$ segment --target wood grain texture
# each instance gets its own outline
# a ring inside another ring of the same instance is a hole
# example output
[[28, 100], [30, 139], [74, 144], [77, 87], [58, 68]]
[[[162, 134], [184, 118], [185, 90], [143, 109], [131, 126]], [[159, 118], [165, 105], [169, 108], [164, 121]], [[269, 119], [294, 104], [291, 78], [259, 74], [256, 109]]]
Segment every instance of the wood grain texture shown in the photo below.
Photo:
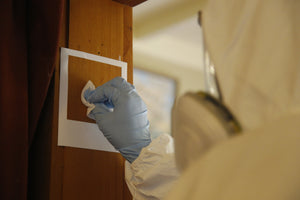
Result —
[[123, 196], [124, 191], [123, 182], [124, 172], [123, 165], [124, 161], [121, 156], [117, 153], [113, 153], [91, 150], [80, 149], [72, 148], [65, 148], [65, 165], [64, 176], [63, 185], [64, 183], [63, 192], [63, 199], [77, 200], [81, 200], [90, 199], [88, 200], [109, 199], [115, 200], [122, 199], [132, 199]]
[[[59, 85], [59, 51], [57, 56], [54, 80], [50, 87], [44, 112], [38, 128], [41, 133], [34, 146], [33, 150], [34, 167], [32, 167], [30, 173], [35, 173], [35, 178], [31, 184], [33, 193], [29, 194], [29, 199], [58, 200], [106, 199], [125, 200], [132, 199], [130, 193], [124, 180], [124, 160], [120, 154], [99, 151], [57, 146], [58, 132]], [[94, 54], [122, 60], [128, 63], [128, 80], [132, 83], [132, 8], [109, 0], [66, 0], [65, 3], [60, 32], [59, 46], [80, 50]], [[70, 57], [70, 70], [71, 78], [70, 82], [71, 94], [74, 93], [71, 88], [76, 88], [75, 91], [80, 91], [87, 79], [91, 79], [96, 85], [101, 84], [114, 77], [120, 75], [120, 71], [104, 65], [98, 66], [93, 62], [82, 59]], [[70, 109], [81, 116], [80, 112], [85, 112], [84, 107], [81, 111], [72, 108], [76, 106], [76, 102]], [[81, 100], [77, 97], [68, 96], [71, 99], [77, 99], [77, 104]]]
[[[70, 0], [69, 19], [69, 48], [83, 51], [94, 54], [119, 60], [120, 59], [128, 63], [128, 80], [132, 83], [132, 8], [109, 0]], [[128, 200], [132, 198], [124, 181], [124, 160], [120, 154], [107, 152], [65, 147], [63, 153], [63, 167], [61, 197], [60, 198], [64, 200], [98, 199], [117, 200], [121, 199]], [[112, 69], [106, 66], [101, 66], [99, 71], [102, 75], [97, 76], [97, 70], [95, 71], [97, 64], [83, 59], [81, 61], [75, 58], [70, 58], [71, 77], [73, 77], [75, 85], [78, 91], [81, 90], [87, 79], [92, 79], [96, 86], [116, 76], [120, 76], [120, 71]], [[82, 67], [88, 66], [87, 71], [83, 73]], [[78, 98], [74, 97], [69, 100], [71, 101]], [[74, 110], [75, 113], [79, 111]]]
[[123, 21], [124, 26], [123, 37], [123, 61], [126, 62], [127, 62], [128, 66], [127, 71], [128, 77], [127, 81], [133, 83], [133, 51], [132, 47], [133, 41], [132, 22], [132, 8], [127, 6], [124, 6], [124, 11], [123, 16], [124, 14]]
[[[62, 200], [63, 179], [64, 167], [64, 147], [57, 146], [58, 138], [58, 120], [59, 98], [59, 81], [60, 75], [59, 77], [60, 67], [60, 50], [57, 53], [57, 58], [55, 66], [54, 83], [54, 92], [53, 113], [53, 117], [51, 133], [50, 148], [49, 150], [51, 154], [50, 170], [49, 191], [49, 196], [44, 196], [44, 198], [39, 198], [46, 200]], [[68, 47], [68, 20], [69, 10], [68, 1], [66, 0], [64, 2], [63, 14], [60, 31], [59, 43], [59, 47]], [[44, 180], [47, 181], [49, 180]]]
[[86, 106], [83, 105], [81, 101], [81, 95], [82, 89], [90, 79], [94, 84], [98, 86], [103, 84], [117, 76], [121, 76], [121, 68], [116, 66], [106, 64], [77, 57], [69, 56], [68, 79], [68, 99], [67, 118], [73, 120], [95, 123], [95, 121], [90, 119], [86, 116], [86, 110], [87, 112]]

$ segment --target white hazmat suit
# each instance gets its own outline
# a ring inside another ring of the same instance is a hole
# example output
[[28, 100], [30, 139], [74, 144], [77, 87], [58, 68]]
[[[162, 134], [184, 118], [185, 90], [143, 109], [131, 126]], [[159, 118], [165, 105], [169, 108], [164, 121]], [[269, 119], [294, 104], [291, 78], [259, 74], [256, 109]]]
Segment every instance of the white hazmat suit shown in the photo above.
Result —
[[172, 138], [165, 134], [160, 136], [141, 151], [140, 156], [131, 164], [126, 162], [126, 180], [134, 199], [161, 199], [165, 198], [170, 200], [185, 199], [203, 199], [207, 200], [234, 199], [266, 199], [279, 200], [300, 199], [300, 54], [300, 1], [294, 0], [210, 0], [203, 11], [203, 22], [204, 32], [207, 48], [217, 72], [225, 103], [235, 115], [243, 127], [243, 135], [218, 143], [206, 153], [193, 158], [191, 163], [178, 179], [179, 174], [176, 168]]

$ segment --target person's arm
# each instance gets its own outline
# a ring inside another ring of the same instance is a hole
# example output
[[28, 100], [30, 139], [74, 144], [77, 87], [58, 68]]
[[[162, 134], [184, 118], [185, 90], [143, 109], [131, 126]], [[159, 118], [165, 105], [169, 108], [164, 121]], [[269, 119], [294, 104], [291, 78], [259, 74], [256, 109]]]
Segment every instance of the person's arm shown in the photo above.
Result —
[[149, 122], [147, 118], [147, 107], [135, 90], [134, 86], [124, 80], [123, 78], [118, 77], [93, 90], [87, 90], [84, 95], [86, 100], [90, 103], [95, 105], [95, 108], [90, 112], [89, 117], [96, 120], [99, 128], [108, 140], [122, 155], [127, 161], [125, 167], [126, 181], [134, 199], [162, 199], [169, 190], [177, 178], [178, 174], [175, 163], [173, 141], [170, 135], [163, 134], [151, 142], [149, 127]]
[[170, 135], [166, 134], [162, 134], [152, 141], [149, 146], [143, 148], [138, 158], [131, 164], [128, 162], [125, 163], [125, 178], [128, 186], [134, 199], [140, 200], [159, 199], [163, 199], [167, 194], [170, 190], [178, 178], [179, 174], [176, 166], [174, 152], [173, 139]]

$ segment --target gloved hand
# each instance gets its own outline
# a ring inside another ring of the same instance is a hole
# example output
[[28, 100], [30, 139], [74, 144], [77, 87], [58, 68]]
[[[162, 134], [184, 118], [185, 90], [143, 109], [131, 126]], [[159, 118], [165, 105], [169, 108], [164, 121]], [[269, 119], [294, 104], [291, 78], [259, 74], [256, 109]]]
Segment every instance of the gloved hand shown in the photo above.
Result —
[[89, 103], [95, 104], [95, 108], [90, 112], [89, 117], [96, 120], [99, 128], [108, 140], [122, 155], [125, 159], [132, 163], [139, 155], [141, 149], [149, 144], [151, 140], [149, 129], [149, 122], [147, 118], [147, 107], [136, 91], [134, 86], [127, 82], [122, 77], [117, 77], [92, 91], [88, 90], [83, 94]]

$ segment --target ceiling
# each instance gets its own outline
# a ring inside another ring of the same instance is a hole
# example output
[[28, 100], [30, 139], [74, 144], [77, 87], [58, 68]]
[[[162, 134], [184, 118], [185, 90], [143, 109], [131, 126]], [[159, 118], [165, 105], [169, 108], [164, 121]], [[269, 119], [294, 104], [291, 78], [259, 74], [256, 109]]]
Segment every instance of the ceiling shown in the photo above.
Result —
[[134, 38], [133, 42], [134, 64], [140, 66], [149, 64], [150, 61], [157, 64], [162, 63], [167, 63], [188, 69], [198, 70], [202, 71], [202, 40], [201, 31], [197, 21], [197, 13], [203, 7], [205, 0], [149, 0], [133, 8], [133, 34]]

